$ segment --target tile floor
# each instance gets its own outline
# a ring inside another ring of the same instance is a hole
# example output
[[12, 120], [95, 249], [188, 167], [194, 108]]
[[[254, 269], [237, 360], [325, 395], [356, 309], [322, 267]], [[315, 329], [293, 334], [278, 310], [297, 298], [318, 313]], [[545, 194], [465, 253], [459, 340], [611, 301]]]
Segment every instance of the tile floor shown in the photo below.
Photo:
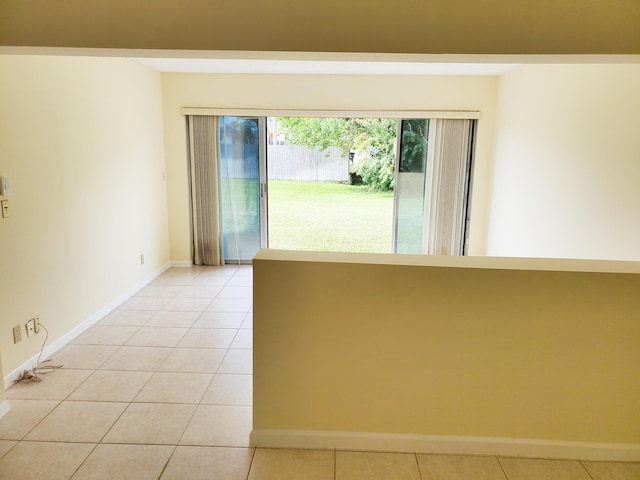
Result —
[[305, 479], [338, 480], [640, 480], [640, 463], [588, 462], [470, 456], [356, 452], [324, 450], [251, 449], [248, 444], [252, 411], [252, 267], [178, 268], [169, 270], [52, 357], [53, 363], [65, 365], [39, 383], [15, 385], [6, 392], [13, 409], [0, 420], [0, 479], [76, 480], [85, 479], [155, 480], [159, 479], [274, 480]]

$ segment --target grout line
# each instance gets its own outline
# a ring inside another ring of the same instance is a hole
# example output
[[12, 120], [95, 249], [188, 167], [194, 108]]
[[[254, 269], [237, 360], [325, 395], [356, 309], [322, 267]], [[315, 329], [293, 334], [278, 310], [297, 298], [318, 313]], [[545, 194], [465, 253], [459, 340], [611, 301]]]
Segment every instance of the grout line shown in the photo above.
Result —
[[3, 455], [0, 455], [0, 460], [10, 453], [18, 444], [22, 442], [22, 440], [5, 440], [7, 441], [11, 441], [15, 442], [13, 446], [6, 451]]
[[179, 446], [182, 439], [194, 417], [200, 405], [201, 404], [196, 404], [194, 409], [191, 415], [186, 423], [176, 442], [176, 447]]
[[172, 450], [160, 473], [158, 477], [158, 480], [160, 480], [174, 455], [176, 451], [178, 446], [176, 445], [174, 445]]
[[423, 475], [420, 468], [420, 464], [418, 459], [417, 452], [413, 452], [416, 464], [420, 479], [423, 479]]
[[504, 470], [504, 466], [503, 466], [499, 456], [495, 456], [495, 457], [501, 470], [503, 474], [505, 479], [508, 480], [508, 476], [505, 469]]
[[97, 442], [88, 454], [78, 466], [69, 478], [71, 479], [79, 470], [86, 462], [88, 459], [96, 449], [98, 445]]
[[257, 449], [256, 447], [249, 447], [253, 449], [251, 459], [247, 473], [246, 480], [249, 480], [249, 476], [250, 476], [254, 461]]
[[593, 480], [595, 480], [595, 479], [591, 473], [584, 464], [582, 460], [578, 460], [583, 469], [584, 469], [589, 477]]

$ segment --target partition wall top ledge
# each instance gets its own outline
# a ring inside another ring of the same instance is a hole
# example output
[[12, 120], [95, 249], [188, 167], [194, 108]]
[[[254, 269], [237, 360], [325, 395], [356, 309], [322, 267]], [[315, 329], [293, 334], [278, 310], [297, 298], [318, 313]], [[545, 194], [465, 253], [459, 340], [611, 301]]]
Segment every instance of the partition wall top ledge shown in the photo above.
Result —
[[394, 254], [360, 253], [328, 252], [296, 251], [268, 249], [261, 249], [253, 260], [262, 261], [279, 261], [372, 264], [414, 266], [460, 268], [507, 270], [524, 270], [609, 273], [640, 274], [640, 261], [621, 261], [582, 259], [539, 258], [493, 257], [479, 256], [449, 256]]

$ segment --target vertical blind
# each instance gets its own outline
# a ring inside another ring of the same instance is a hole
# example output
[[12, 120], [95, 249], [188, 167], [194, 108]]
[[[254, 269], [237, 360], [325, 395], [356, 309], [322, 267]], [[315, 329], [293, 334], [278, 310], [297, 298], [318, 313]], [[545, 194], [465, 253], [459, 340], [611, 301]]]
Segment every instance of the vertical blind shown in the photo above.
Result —
[[224, 263], [224, 258], [220, 236], [220, 228], [221, 214], [218, 200], [219, 196], [219, 118], [214, 116], [188, 116], [191, 182], [192, 219], [194, 258], [194, 264], [216, 266]]
[[425, 199], [423, 245], [423, 253], [431, 255], [463, 255], [466, 217], [471, 155], [472, 121], [461, 119], [432, 119], [429, 132], [429, 147], [426, 177], [427, 193]]

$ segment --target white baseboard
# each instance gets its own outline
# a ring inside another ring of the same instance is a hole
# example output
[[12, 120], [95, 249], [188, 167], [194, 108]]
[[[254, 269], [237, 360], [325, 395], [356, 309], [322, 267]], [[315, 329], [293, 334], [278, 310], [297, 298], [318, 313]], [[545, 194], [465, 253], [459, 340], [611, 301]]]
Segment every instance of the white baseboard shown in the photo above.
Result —
[[[92, 326], [124, 302], [134, 295], [145, 286], [156, 278], [173, 265], [171, 261], [163, 265], [136, 283], [99, 310], [83, 321], [64, 335], [44, 348], [42, 355], [42, 359], [48, 358], [72, 340]], [[4, 376], [4, 386], [5, 390], [10, 387], [19, 376], [26, 370], [33, 368], [38, 359], [39, 353], [38, 353], [11, 372]]]
[[640, 444], [620, 444], [519, 439], [484, 437], [467, 437], [393, 434], [356, 432], [273, 430], [252, 430], [250, 437], [250, 445], [256, 447], [284, 448], [326, 449], [443, 454], [468, 454], [509, 456], [556, 459], [570, 459], [612, 461], [640, 461]]
[[0, 418], [2, 418], [5, 414], [9, 412], [10, 408], [10, 404], [8, 400], [3, 401], [5, 402], [0, 403]]
[[192, 267], [194, 263], [190, 260], [173, 260], [170, 262], [170, 266], [175, 268], [182, 267]]

